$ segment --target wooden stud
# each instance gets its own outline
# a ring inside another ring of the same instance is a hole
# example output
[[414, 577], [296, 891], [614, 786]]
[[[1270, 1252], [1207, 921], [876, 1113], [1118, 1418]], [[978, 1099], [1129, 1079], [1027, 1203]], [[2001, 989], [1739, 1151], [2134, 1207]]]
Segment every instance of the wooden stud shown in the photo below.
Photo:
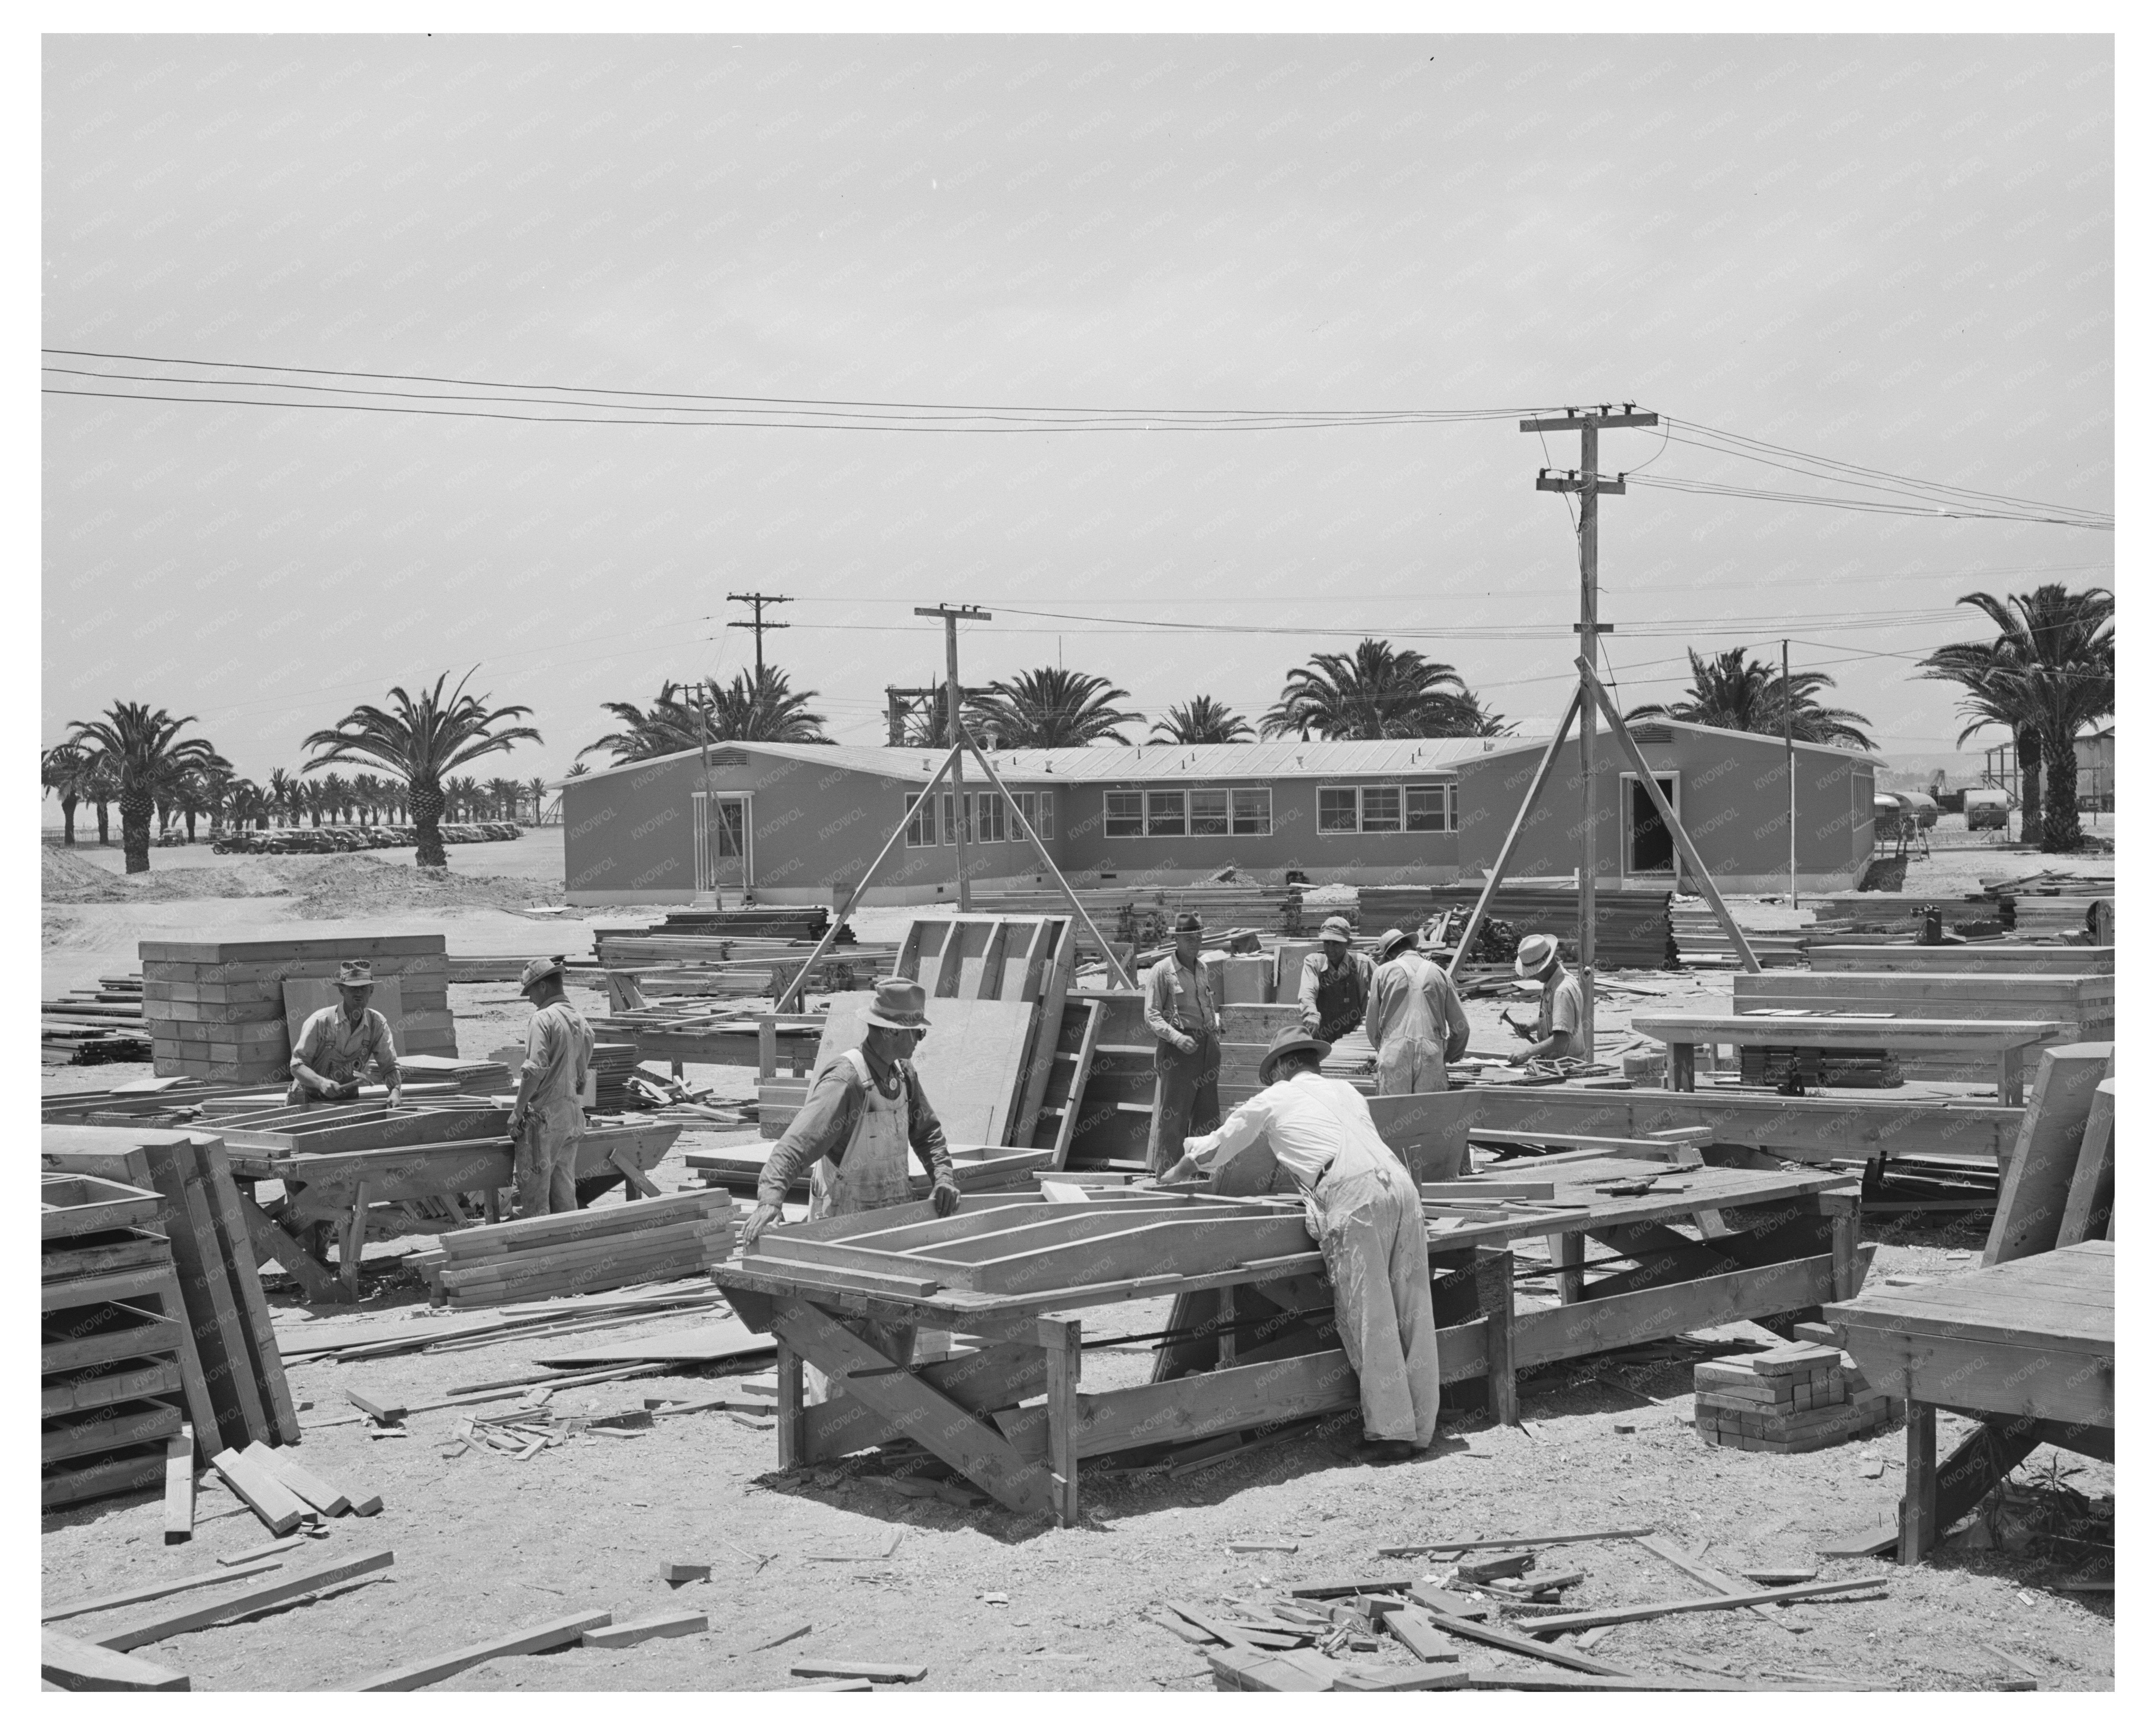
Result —
[[875, 1681], [909, 1683], [921, 1681], [928, 1672], [927, 1665], [894, 1664], [842, 1660], [823, 1659], [802, 1661], [790, 1666], [790, 1674], [799, 1677], [840, 1679], [858, 1678]]
[[63, 1690], [118, 1692], [188, 1692], [191, 1681], [185, 1674], [45, 1628], [41, 1632], [41, 1676], [48, 1685]]
[[357, 1301], [365, 1235], [365, 1222], [369, 1199], [367, 1182], [363, 1179], [355, 1183], [350, 1214], [344, 1229], [340, 1247], [339, 1282], [346, 1300]]
[[286, 1230], [259, 1208], [250, 1197], [241, 1197], [239, 1214], [259, 1265], [272, 1260], [293, 1277], [309, 1301], [325, 1301], [336, 1298], [336, 1281], [334, 1274]]
[[1585, 1239], [1583, 1234], [1573, 1232], [1553, 1235], [1548, 1237], [1551, 1261], [1558, 1270], [1557, 1282], [1560, 1303], [1568, 1305], [1578, 1302], [1584, 1293]]
[[377, 1673], [352, 1686], [359, 1692], [413, 1692], [495, 1658], [542, 1651], [576, 1642], [588, 1631], [612, 1623], [610, 1610], [583, 1611], [476, 1643], [450, 1653], [424, 1659]]
[[1877, 1577], [1862, 1577], [1844, 1580], [1809, 1583], [1792, 1587], [1616, 1607], [1605, 1609], [1561, 1614], [1533, 1620], [1526, 1625], [1534, 1635], [1543, 1635], [1646, 1620], [1671, 1615], [1807, 1599], [1882, 1586], [1884, 1583]]
[[783, 1337], [777, 1339], [776, 1367], [778, 1466], [784, 1471], [806, 1465], [808, 1447], [804, 1406], [803, 1363], [801, 1356]]
[[1900, 1561], [1907, 1565], [1919, 1563], [1935, 1541], [1938, 1486], [1936, 1457], [1936, 1411], [1933, 1404], [1912, 1399], [1907, 1402], [1905, 1492], [1902, 1507]]
[[1519, 1425], [1513, 1328], [1513, 1254], [1508, 1250], [1476, 1248], [1475, 1271], [1478, 1304], [1485, 1324], [1488, 1410], [1494, 1422], [1507, 1425]]
[[1832, 1219], [1833, 1297], [1836, 1301], [1854, 1299], [1860, 1291], [1864, 1269], [1860, 1257], [1860, 1204], [1855, 1198], [1827, 1194], [1821, 1197], [1819, 1202]]
[[164, 1543], [170, 1545], [184, 1543], [192, 1538], [195, 1493], [195, 1449], [194, 1430], [192, 1423], [183, 1423], [178, 1433], [167, 1440], [163, 1528]]
[[259, 1610], [264, 1607], [391, 1568], [394, 1553], [386, 1548], [302, 1571], [286, 1572], [277, 1578], [200, 1606], [145, 1620], [95, 1636], [97, 1645], [124, 1651]]
[[1055, 1515], [1060, 1527], [1078, 1525], [1079, 1505], [1078, 1396], [1081, 1361], [1081, 1320], [1041, 1318], [1037, 1323], [1038, 1337], [1046, 1357], [1049, 1458]]
[[1218, 1343], [1218, 1363], [1222, 1366], [1232, 1366], [1235, 1363], [1236, 1340], [1235, 1327], [1236, 1321], [1235, 1289], [1231, 1286], [1217, 1290], [1216, 1333]]
[[618, 1625], [597, 1626], [582, 1632], [581, 1640], [583, 1645], [603, 1648], [626, 1648], [652, 1639], [678, 1637], [704, 1633], [709, 1627], [708, 1614], [700, 1611], [663, 1615]]
[[258, 1442], [249, 1445], [242, 1455], [270, 1472], [300, 1500], [325, 1516], [335, 1517], [347, 1512], [351, 1507], [350, 1496], [314, 1476], [288, 1451]]
[[212, 1458], [212, 1466], [238, 1497], [256, 1512], [274, 1535], [281, 1536], [292, 1531], [308, 1513], [308, 1508], [272, 1474], [235, 1450], [224, 1450]]
[[1670, 1086], [1673, 1091], [1692, 1092], [1696, 1088], [1695, 1065], [1695, 1050], [1692, 1043], [1674, 1043], [1668, 1044]]
[[152, 1599], [205, 1585], [221, 1584], [281, 1567], [279, 1559], [259, 1560], [245, 1569], [223, 1568], [180, 1578], [168, 1578], [109, 1594], [72, 1601], [42, 1610], [41, 1621], [51, 1622]]

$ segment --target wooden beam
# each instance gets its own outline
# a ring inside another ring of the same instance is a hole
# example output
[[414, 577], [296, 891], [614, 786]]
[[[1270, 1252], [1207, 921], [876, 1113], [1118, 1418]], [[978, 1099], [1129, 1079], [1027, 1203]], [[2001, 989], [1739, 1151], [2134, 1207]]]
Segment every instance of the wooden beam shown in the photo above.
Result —
[[1929, 1403], [1912, 1399], [1907, 1403], [1905, 1491], [1902, 1512], [1901, 1562], [1907, 1565], [1920, 1562], [1936, 1540], [1938, 1501], [1935, 1407]]
[[2074, 1172], [2062, 1210], [2056, 1244], [2063, 1248], [2098, 1236], [2108, 1225], [2113, 1205], [2116, 1079], [2107, 1077], [2099, 1082], [2092, 1101]]
[[1037, 1321], [1038, 1340], [1045, 1354], [1049, 1466], [1058, 1524], [1066, 1527], [1078, 1525], [1079, 1493], [1078, 1401], [1081, 1362], [1081, 1320], [1044, 1317]]
[[225, 1568], [184, 1577], [162, 1579], [110, 1594], [72, 1601], [42, 1610], [41, 1620], [48, 1623], [155, 1599], [203, 1586], [223, 1584], [280, 1567], [280, 1560], [270, 1559], [258, 1561], [247, 1568]]
[[327, 1301], [336, 1297], [335, 1274], [249, 1198], [243, 1194], [239, 1197], [239, 1213], [259, 1264], [273, 1260], [293, 1277], [309, 1301]]
[[313, 1476], [290, 1452], [256, 1441], [242, 1452], [244, 1457], [265, 1471], [305, 1504], [325, 1516], [336, 1517], [347, 1512], [352, 1502], [346, 1493]]
[[1511, 1250], [1476, 1249], [1475, 1274], [1478, 1307], [1485, 1322], [1485, 1353], [1488, 1412], [1496, 1424], [1517, 1426], [1520, 1420], [1516, 1376], [1517, 1371], [1513, 1275], [1515, 1259]]
[[391, 1568], [394, 1553], [385, 1548], [299, 1571], [293, 1571], [203, 1605], [145, 1619], [95, 1635], [97, 1644], [123, 1651], [249, 1614], [270, 1605]]
[[1648, 1289], [1518, 1314], [1514, 1325], [1514, 1367], [1520, 1369], [1676, 1335], [1688, 1330], [1818, 1307], [1834, 1297], [1834, 1258], [1820, 1255]]
[[586, 1610], [475, 1643], [451, 1653], [436, 1656], [378, 1672], [351, 1686], [358, 1692], [408, 1692], [417, 1690], [495, 1658], [541, 1651], [575, 1642], [586, 1632], [612, 1623], [610, 1610]]
[[1571, 1671], [1610, 1677], [1632, 1677], [1635, 1674], [1569, 1648], [1545, 1644], [1528, 1637], [1471, 1620], [1425, 1604], [1424, 1608], [1436, 1627], [1459, 1639], [1476, 1642], [1503, 1651], [1548, 1661]]
[[290, 1532], [306, 1515], [308, 1507], [286, 1488], [275, 1476], [239, 1451], [228, 1449], [213, 1456], [211, 1465], [237, 1496], [256, 1512], [272, 1533], [280, 1536]]
[[1626, 1539], [1636, 1540], [1654, 1533], [1651, 1527], [1625, 1527], [1584, 1532], [1530, 1533], [1507, 1537], [1431, 1542], [1404, 1546], [1379, 1548], [1378, 1556], [1397, 1558], [1445, 1554], [1461, 1552]]
[[1535, 1620], [1527, 1625], [1535, 1635], [1553, 1635], [1611, 1625], [1620, 1625], [1670, 1615], [1808, 1599], [1883, 1586], [1883, 1580], [1874, 1576], [1836, 1581], [1808, 1583], [1792, 1587], [1741, 1594], [1614, 1607], [1602, 1610], [1563, 1614]]
[[1447, 969], [1447, 978], [1455, 980], [1484, 922], [1535, 803], [1547, 783], [1582, 707], [1581, 692], [1576, 686], [1572, 691], [1562, 718], [1540, 758], [1506, 836], [1491, 865]]
[[188, 1692], [191, 1680], [182, 1673], [45, 1628], [41, 1632], [41, 1676], [45, 1682], [59, 1689], [82, 1692]]
[[167, 1545], [182, 1543], [192, 1538], [195, 1496], [195, 1440], [192, 1423], [183, 1422], [178, 1433], [167, 1440], [162, 1538]]
[[2110, 1043], [2079, 1043], [2045, 1048], [2020, 1132], [2002, 1180], [1998, 1207], [1981, 1262], [1987, 1266], [2053, 1249], [2099, 1083], [2110, 1073], [2114, 1047]]

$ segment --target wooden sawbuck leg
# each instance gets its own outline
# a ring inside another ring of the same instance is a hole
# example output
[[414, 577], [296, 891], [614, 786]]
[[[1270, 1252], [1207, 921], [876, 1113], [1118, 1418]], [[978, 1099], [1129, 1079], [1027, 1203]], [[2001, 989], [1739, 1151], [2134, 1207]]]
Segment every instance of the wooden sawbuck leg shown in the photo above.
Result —
[[1060, 1526], [1074, 1527], [1078, 1522], [1079, 1450], [1078, 1394], [1081, 1363], [1081, 1322], [1077, 1319], [1041, 1318], [1038, 1324], [1038, 1336], [1046, 1357], [1050, 1466], [1055, 1515]]

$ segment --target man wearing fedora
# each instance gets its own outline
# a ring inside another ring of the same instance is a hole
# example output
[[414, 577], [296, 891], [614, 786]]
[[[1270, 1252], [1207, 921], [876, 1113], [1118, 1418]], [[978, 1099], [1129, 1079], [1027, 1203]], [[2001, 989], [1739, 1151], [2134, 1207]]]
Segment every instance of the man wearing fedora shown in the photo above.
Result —
[[520, 976], [521, 993], [535, 1008], [508, 1127], [514, 1144], [516, 1214], [522, 1218], [575, 1210], [575, 1168], [579, 1145], [586, 1127], [583, 1101], [597, 1040], [585, 1019], [566, 999], [563, 957], [532, 959]]
[[401, 1077], [390, 1026], [385, 1016], [369, 1004], [374, 989], [370, 961], [349, 960], [341, 963], [336, 983], [340, 1004], [319, 1009], [305, 1020], [289, 1065], [293, 1079], [285, 1100], [291, 1106], [350, 1100], [359, 1093], [358, 1076], [371, 1062], [388, 1087], [389, 1106], [395, 1106], [401, 1100]]
[[1255, 1144], [1265, 1143], [1304, 1197], [1307, 1226], [1323, 1254], [1334, 1296], [1334, 1320], [1342, 1348], [1358, 1377], [1367, 1454], [1378, 1462], [1409, 1460], [1427, 1448], [1435, 1431], [1440, 1388], [1427, 1239], [1419, 1189], [1409, 1170], [1379, 1134], [1363, 1096], [1348, 1082], [1324, 1077], [1319, 1069], [1332, 1045], [1292, 1026], [1276, 1034], [1260, 1065], [1262, 1091], [1233, 1111], [1216, 1132], [1189, 1140], [1163, 1184], [1212, 1173]]
[[1542, 983], [1536, 1024], [1531, 1029], [1504, 1014], [1504, 1021], [1515, 1035], [1527, 1040], [1530, 1045], [1509, 1055], [1509, 1063], [1517, 1065], [1535, 1059], [1575, 1059], [1589, 1061], [1594, 1056], [1582, 1033], [1584, 1009], [1579, 979], [1562, 965], [1556, 938], [1539, 933], [1522, 941], [1516, 959], [1516, 975]]
[[1144, 1020], [1155, 1039], [1160, 1100], [1148, 1146], [1147, 1167], [1157, 1173], [1168, 1164], [1187, 1136], [1211, 1131], [1220, 1122], [1218, 1089], [1219, 1050], [1218, 1009], [1199, 958], [1203, 943], [1203, 921], [1196, 912], [1178, 912], [1174, 922], [1174, 950], [1147, 969], [1142, 978]]
[[1375, 1048], [1379, 1096], [1389, 1096], [1445, 1091], [1449, 1084], [1447, 1064], [1465, 1054], [1470, 1038], [1470, 1026], [1461, 1003], [1445, 971], [1417, 952], [1414, 934], [1394, 928], [1381, 937], [1366, 1021], [1368, 1037]]
[[1321, 952], [1305, 955], [1297, 993], [1303, 1030], [1326, 1041], [1337, 1042], [1363, 1024], [1373, 979], [1374, 966], [1368, 955], [1353, 949], [1353, 928], [1344, 916], [1328, 916], [1321, 929]]

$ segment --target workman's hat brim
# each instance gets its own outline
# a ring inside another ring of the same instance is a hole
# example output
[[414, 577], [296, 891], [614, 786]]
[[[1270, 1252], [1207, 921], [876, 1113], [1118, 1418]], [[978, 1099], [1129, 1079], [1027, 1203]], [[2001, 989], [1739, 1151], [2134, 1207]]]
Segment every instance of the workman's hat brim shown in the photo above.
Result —
[[1261, 1086], [1272, 1083], [1274, 1070], [1278, 1062], [1287, 1055], [1305, 1050], [1315, 1051], [1321, 1060], [1332, 1054], [1333, 1045], [1298, 1028], [1291, 1027], [1283, 1030], [1276, 1036], [1261, 1060], [1259, 1071]]

